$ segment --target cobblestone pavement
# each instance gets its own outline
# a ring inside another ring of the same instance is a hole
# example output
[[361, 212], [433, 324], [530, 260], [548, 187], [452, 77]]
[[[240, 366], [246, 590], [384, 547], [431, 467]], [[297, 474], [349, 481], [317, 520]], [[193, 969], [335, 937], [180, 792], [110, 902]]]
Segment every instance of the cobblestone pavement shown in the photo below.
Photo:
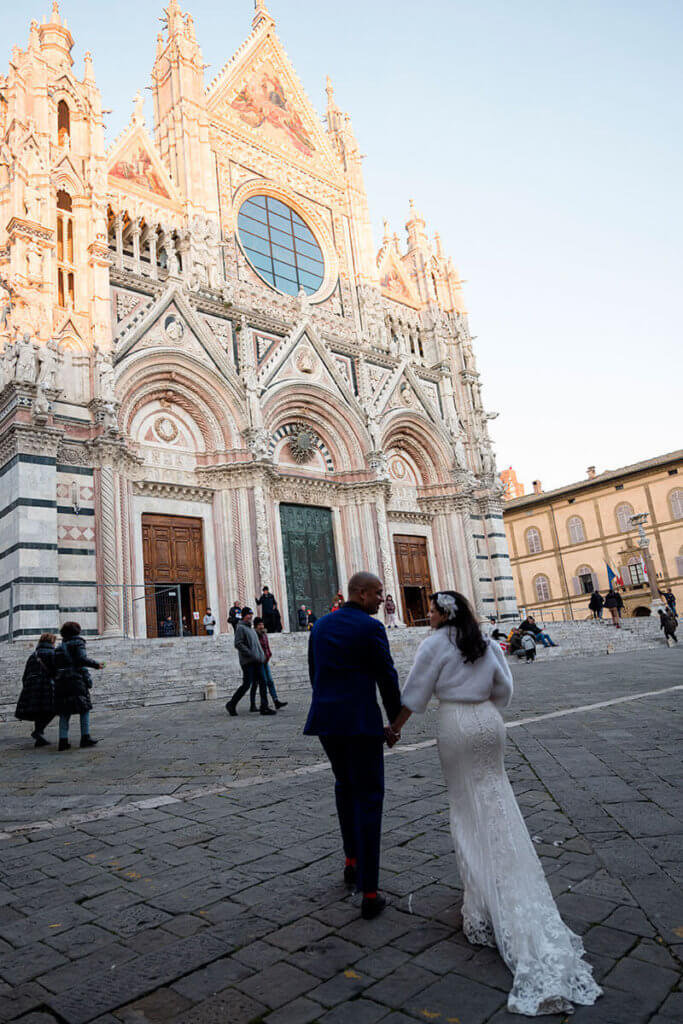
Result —
[[[463, 1024], [520, 1020], [504, 1010], [510, 977], [495, 951], [468, 946], [460, 927], [461, 887], [451, 850], [444, 788], [433, 743], [434, 713], [410, 721], [400, 746], [388, 757], [382, 884], [392, 904], [376, 922], [362, 922], [343, 884], [331, 781], [316, 741], [300, 736], [307, 694], [298, 689], [285, 710], [269, 720], [245, 711], [230, 720], [217, 702], [93, 714], [93, 732], [103, 740], [94, 751], [34, 750], [21, 722], [0, 727], [0, 1021], [137, 1024], [173, 1021], [179, 1024], [310, 1024], [407, 1024], [416, 1020]], [[514, 666], [517, 694], [509, 719], [507, 762], [510, 776], [563, 916], [583, 938], [605, 994], [595, 1007], [576, 1010], [576, 1024], [664, 1023], [683, 1020], [680, 963], [683, 952], [681, 841], [683, 830], [681, 689], [683, 661], [680, 650], [661, 649], [632, 655]]]

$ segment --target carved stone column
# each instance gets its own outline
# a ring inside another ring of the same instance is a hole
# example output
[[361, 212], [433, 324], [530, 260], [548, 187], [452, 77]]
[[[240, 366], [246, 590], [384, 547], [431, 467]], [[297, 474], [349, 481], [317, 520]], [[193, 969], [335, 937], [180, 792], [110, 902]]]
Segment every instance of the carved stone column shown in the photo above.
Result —
[[479, 564], [476, 547], [471, 525], [472, 499], [462, 498], [457, 501], [457, 508], [460, 513], [472, 586], [472, 595], [475, 611], [482, 616], [484, 611], [479, 573]]
[[396, 601], [397, 595], [393, 566], [391, 544], [387, 518], [387, 508], [386, 495], [383, 493], [377, 496], [376, 508], [380, 553], [380, 561], [385, 594], [390, 593]]
[[133, 247], [134, 273], [141, 274], [140, 245], [141, 227], [139, 218], [135, 217], [131, 224]]
[[255, 514], [255, 522], [258, 563], [260, 578], [260, 586], [271, 586], [272, 564], [269, 543], [270, 537], [265, 493], [262, 484], [255, 484], [253, 490]]
[[156, 280], [158, 276], [157, 249], [157, 237], [155, 225], [150, 225], [147, 235], [148, 239], [150, 266], [150, 275], [152, 279]]
[[106, 464], [101, 467], [99, 472], [100, 510], [99, 524], [100, 528], [99, 537], [101, 563], [102, 611], [103, 635], [120, 635], [122, 630], [120, 592], [117, 588], [120, 583], [118, 571], [117, 544], [117, 525], [116, 476], [112, 465]]
[[123, 270], [124, 266], [123, 247], [123, 215], [119, 212], [115, 217], [116, 258], [116, 265], [118, 269]]

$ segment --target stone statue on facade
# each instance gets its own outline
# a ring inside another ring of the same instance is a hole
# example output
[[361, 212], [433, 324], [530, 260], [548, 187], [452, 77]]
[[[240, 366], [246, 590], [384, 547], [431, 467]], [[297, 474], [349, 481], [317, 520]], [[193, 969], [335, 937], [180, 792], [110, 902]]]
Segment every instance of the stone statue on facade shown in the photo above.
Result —
[[37, 283], [41, 283], [43, 275], [43, 255], [40, 247], [36, 242], [32, 242], [28, 245], [26, 254], [27, 264], [27, 275], [30, 282]]
[[16, 357], [17, 359], [16, 347], [12, 342], [8, 340], [4, 348], [0, 354], [0, 391], [10, 382], [14, 380]]
[[299, 290], [296, 301], [297, 310], [301, 314], [302, 318], [306, 318], [310, 316], [312, 309], [308, 296], [303, 286]]
[[102, 402], [111, 403], [115, 401], [115, 391], [113, 358], [110, 352], [106, 352], [99, 348], [95, 349], [95, 366], [97, 386], [97, 396]]
[[102, 421], [105, 433], [112, 435], [118, 433], [118, 415], [116, 406], [113, 401], [104, 403], [102, 411]]
[[37, 387], [36, 394], [33, 404], [33, 417], [35, 421], [42, 423], [46, 422], [50, 409], [50, 397], [48, 391], [48, 386], [44, 383], [39, 382]]
[[57, 338], [50, 338], [46, 344], [39, 349], [38, 354], [39, 371], [37, 384], [55, 392], [61, 390], [59, 379], [62, 357]]
[[36, 358], [34, 345], [29, 334], [24, 332], [17, 340], [16, 345], [16, 361], [14, 371], [14, 377], [18, 383], [33, 384], [36, 382]]

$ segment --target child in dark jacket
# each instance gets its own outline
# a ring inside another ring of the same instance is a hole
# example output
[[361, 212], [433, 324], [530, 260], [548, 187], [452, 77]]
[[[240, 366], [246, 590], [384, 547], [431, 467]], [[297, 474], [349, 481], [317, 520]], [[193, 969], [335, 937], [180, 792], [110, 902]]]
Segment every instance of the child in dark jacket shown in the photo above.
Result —
[[[277, 693], [269, 664], [272, 654], [264, 621], [259, 617], [254, 618], [254, 627], [265, 656], [265, 661], [263, 665], [263, 671], [267, 687], [275, 706], [278, 710], [286, 706], [288, 702], [283, 702], [278, 699]], [[255, 702], [255, 687], [253, 684], [252, 689], [252, 702]]]
[[55, 641], [55, 634], [45, 633], [40, 636], [36, 649], [29, 657], [25, 667], [22, 679], [22, 688], [15, 712], [15, 717], [20, 720], [34, 722], [34, 731], [30, 734], [35, 741], [35, 747], [41, 747], [49, 744], [42, 733], [54, 716]]

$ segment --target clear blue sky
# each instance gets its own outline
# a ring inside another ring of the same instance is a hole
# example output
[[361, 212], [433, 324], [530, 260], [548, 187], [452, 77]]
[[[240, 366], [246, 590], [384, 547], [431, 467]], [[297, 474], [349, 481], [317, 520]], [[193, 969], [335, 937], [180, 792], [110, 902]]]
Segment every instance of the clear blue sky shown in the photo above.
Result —
[[[584, 477], [585, 467], [612, 468], [681, 447], [680, 411], [682, 386], [681, 329], [683, 132], [681, 123], [683, 4], [674, 0], [426, 0], [347, 0], [341, 4], [270, 0], [278, 32], [316, 108], [323, 112], [325, 74], [333, 76], [338, 104], [351, 113], [365, 159], [365, 176], [378, 241], [383, 215], [402, 236], [410, 196], [426, 217], [430, 233], [437, 229], [463, 276], [487, 408], [501, 412], [492, 427], [500, 469], [512, 464], [527, 487], [537, 477], [547, 488]], [[149, 85], [162, 0], [61, 0], [75, 40], [74, 55], [80, 76], [83, 52], [90, 48], [108, 117], [109, 140], [126, 125], [136, 89]], [[188, 0], [211, 79], [249, 33], [253, 9], [252, 0]], [[12, 44], [26, 45], [29, 20], [49, 14], [50, 0], [3, 5], [0, 21], [7, 59]]]

